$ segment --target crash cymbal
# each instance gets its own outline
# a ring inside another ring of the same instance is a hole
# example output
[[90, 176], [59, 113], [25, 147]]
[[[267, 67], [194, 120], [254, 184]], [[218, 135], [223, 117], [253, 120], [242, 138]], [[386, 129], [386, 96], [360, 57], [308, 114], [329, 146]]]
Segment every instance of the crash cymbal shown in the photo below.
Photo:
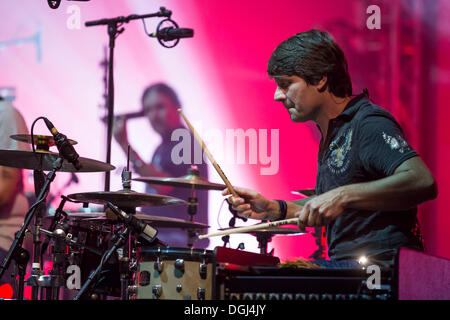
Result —
[[316, 193], [315, 189], [303, 189], [299, 190], [296, 190], [292, 191], [293, 194], [297, 194], [306, 196], [308, 197], [316, 195]]
[[226, 185], [209, 182], [208, 180], [200, 176], [195, 172], [190, 170], [190, 174], [180, 177], [176, 178], [166, 177], [143, 177], [133, 178], [132, 180], [136, 181], [145, 182], [151, 184], [157, 184], [177, 187], [192, 188], [206, 190], [222, 190], [226, 188]]
[[88, 203], [103, 204], [109, 202], [121, 208], [151, 207], [156, 206], [181, 205], [187, 205], [186, 201], [173, 197], [161, 195], [153, 194], [140, 193], [128, 190], [120, 190], [122, 191], [110, 192], [105, 191], [95, 192], [78, 193], [67, 195], [70, 199]]
[[[34, 139], [34, 144], [38, 146], [50, 147], [55, 145], [54, 141], [53, 136], [43, 135], [33, 135]], [[30, 144], [32, 143], [32, 140], [31, 135], [27, 134], [19, 134], [15, 135], [11, 135], [10, 137], [15, 140], [23, 142]], [[73, 145], [77, 144], [77, 142], [73, 140], [69, 139], [67, 139], [71, 145]]]
[[[290, 228], [272, 227], [267, 227], [269, 228], [256, 229], [258, 230], [244, 231], [238, 233], [257, 234], [285, 234], [283, 235], [290, 234], [299, 234], [310, 233], [308, 232], [303, 232], [298, 229], [294, 228]], [[225, 228], [223, 229], [218, 229], [221, 230], [231, 230], [236, 228]]]
[[[137, 213], [133, 215], [139, 219], [157, 228], [170, 228], [193, 229], [204, 229], [209, 228], [209, 226], [201, 223], [188, 221], [180, 219], [165, 217], [157, 216], [153, 216], [141, 213]], [[96, 224], [98, 223], [102, 224], [111, 223], [121, 223], [120, 220], [114, 219], [110, 219], [110, 214], [104, 214], [97, 217], [83, 219], [84, 222], [92, 223]]]
[[[35, 170], [51, 171], [54, 161], [58, 158], [59, 154], [53, 152], [38, 150], [34, 153], [28, 150], [0, 150], [0, 165], [17, 168]], [[107, 163], [87, 158], [79, 157], [78, 159], [82, 167], [80, 170], [76, 170], [72, 164], [64, 160], [61, 169], [58, 171], [67, 172], [101, 172], [113, 170], [115, 167]]]

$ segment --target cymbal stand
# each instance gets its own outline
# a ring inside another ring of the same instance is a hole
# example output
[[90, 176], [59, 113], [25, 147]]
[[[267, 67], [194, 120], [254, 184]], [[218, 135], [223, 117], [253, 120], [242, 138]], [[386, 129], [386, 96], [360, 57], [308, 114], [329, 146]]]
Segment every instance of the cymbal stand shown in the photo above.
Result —
[[[229, 211], [232, 213], [232, 217], [230, 218], [229, 225], [231, 228], [235, 227], [236, 220], [237, 218], [243, 220], [245, 223], [247, 220], [247, 218], [240, 217], [237, 213], [237, 211], [232, 208], [232, 206], [231, 202], [227, 199], [226, 200], [227, 202], [229, 207]], [[226, 247], [229, 242], [230, 236], [231, 235], [226, 235], [221, 238], [224, 243], [223, 242], [223, 247]]]
[[255, 235], [257, 240], [259, 244], [260, 252], [260, 254], [264, 254], [267, 255], [267, 251], [268, 243], [271, 242], [272, 237], [273, 235], [269, 232], [257, 232]]

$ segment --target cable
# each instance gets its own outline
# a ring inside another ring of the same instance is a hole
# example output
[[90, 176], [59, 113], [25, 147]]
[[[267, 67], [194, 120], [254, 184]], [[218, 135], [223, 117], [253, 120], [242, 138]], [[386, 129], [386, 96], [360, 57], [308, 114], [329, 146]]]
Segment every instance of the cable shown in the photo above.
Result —
[[220, 206], [217, 216], [217, 221], [216, 221], [220, 229], [223, 227], [221, 225], [219, 219], [221, 212], [223, 206], [226, 200], [227, 199], [223, 199], [223, 200]]

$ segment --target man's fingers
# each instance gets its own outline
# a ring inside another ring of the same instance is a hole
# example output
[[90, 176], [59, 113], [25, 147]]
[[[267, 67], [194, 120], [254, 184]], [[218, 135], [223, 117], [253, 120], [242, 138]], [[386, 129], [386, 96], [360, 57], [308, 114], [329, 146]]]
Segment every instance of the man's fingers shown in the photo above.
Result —
[[250, 210], [246, 210], [240, 213], [237, 214], [241, 217], [246, 218], [247, 218], [251, 217], [252, 211]]

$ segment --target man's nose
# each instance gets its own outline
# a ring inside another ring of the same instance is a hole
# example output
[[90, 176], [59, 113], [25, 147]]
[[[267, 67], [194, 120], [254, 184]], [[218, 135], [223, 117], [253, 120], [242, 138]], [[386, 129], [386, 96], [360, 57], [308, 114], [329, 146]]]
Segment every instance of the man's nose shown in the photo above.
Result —
[[281, 102], [286, 99], [286, 96], [283, 90], [281, 90], [277, 85], [276, 91], [275, 89], [274, 100], [280, 102]]

